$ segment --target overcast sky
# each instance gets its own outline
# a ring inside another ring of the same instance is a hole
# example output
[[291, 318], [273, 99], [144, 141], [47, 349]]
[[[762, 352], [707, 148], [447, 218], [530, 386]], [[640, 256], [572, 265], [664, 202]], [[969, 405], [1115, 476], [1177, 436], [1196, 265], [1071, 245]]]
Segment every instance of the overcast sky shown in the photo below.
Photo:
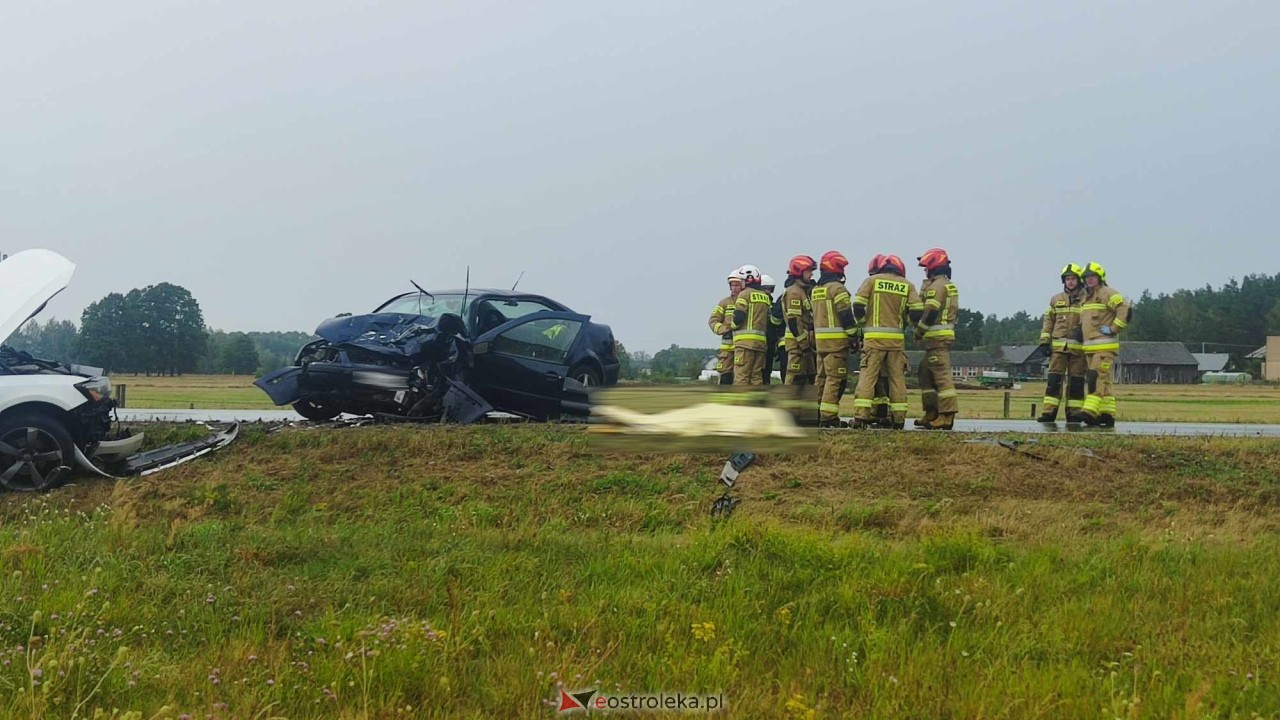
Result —
[[1280, 171], [1280, 2], [1214, 0], [1010, 2], [730, 2], [342, 2], [338, 0], [47, 2], [0, 3], [0, 251], [50, 247], [78, 263], [77, 277], [43, 316], [72, 317], [103, 294], [170, 280], [194, 292], [211, 327], [230, 330], [309, 330], [332, 313], [369, 310], [416, 279], [429, 289], [460, 286], [469, 263], [473, 285], [509, 286], [523, 270], [521, 289], [545, 293], [608, 324], [630, 349], [714, 344], [704, 321], [732, 268], [749, 261], [781, 279], [790, 255], [842, 249], [858, 279], [870, 254], [891, 251], [909, 260], [935, 244], [951, 251], [964, 306], [991, 314], [1043, 308], [1064, 262], [1102, 261], [1118, 289], [1134, 295], [1280, 270], [1277, 205]]

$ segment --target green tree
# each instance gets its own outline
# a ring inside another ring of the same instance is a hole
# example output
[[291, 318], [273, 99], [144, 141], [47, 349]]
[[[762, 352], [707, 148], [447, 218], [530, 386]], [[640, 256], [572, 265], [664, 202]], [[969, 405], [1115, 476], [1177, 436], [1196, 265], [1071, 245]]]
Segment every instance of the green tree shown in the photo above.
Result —
[[953, 348], [957, 350], [971, 350], [981, 345], [983, 341], [984, 318], [981, 313], [962, 308], [958, 312], [956, 322], [956, 338]]
[[617, 350], [618, 358], [620, 366], [619, 371], [620, 378], [625, 379], [635, 379], [635, 373], [631, 356], [622, 343], [618, 343]]
[[89, 305], [82, 314], [77, 350], [79, 356], [85, 363], [103, 367], [108, 372], [131, 371], [128, 361], [130, 353], [127, 340], [131, 333], [132, 321], [125, 296], [118, 293], [112, 293]]
[[219, 367], [221, 372], [239, 375], [254, 374], [258, 370], [259, 362], [259, 357], [257, 349], [252, 339], [243, 332], [234, 332], [227, 335], [227, 340], [222, 349], [222, 355]]
[[717, 350], [706, 348], [684, 348], [673, 344], [668, 348], [655, 353], [650, 364], [652, 374], [657, 376], [695, 378], [699, 375], [707, 359], [717, 354]]
[[224, 374], [228, 372], [223, 366], [223, 356], [228, 340], [228, 333], [221, 330], [213, 330], [208, 333], [205, 352], [200, 363], [199, 372], [203, 374]]
[[207, 334], [199, 304], [187, 289], [170, 283], [161, 283], [133, 291], [126, 298], [126, 304], [131, 304], [138, 320], [137, 329], [130, 345], [139, 355], [134, 365], [147, 373], [176, 375], [197, 370], [206, 351]]

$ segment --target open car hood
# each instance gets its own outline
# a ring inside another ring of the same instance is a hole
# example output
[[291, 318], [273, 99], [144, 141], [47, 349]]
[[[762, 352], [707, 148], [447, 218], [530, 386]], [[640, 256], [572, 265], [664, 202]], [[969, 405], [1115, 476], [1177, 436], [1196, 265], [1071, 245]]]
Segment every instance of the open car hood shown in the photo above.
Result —
[[76, 266], [58, 253], [42, 249], [32, 249], [15, 254], [0, 263], [0, 344], [5, 342], [28, 320], [42, 310], [49, 300], [68, 286]]

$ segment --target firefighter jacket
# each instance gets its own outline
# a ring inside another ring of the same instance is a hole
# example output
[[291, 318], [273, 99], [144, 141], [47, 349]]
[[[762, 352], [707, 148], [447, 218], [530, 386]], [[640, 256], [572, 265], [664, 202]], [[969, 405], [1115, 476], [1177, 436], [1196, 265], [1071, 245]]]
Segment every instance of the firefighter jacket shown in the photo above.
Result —
[[814, 349], [814, 322], [813, 309], [808, 284], [799, 278], [789, 277], [785, 283], [785, 290], [779, 302], [786, 328], [784, 340], [788, 353], [802, 353]]
[[757, 286], [747, 286], [738, 295], [735, 301], [732, 320], [733, 324], [733, 344], [735, 348], [763, 350], [766, 346], [769, 318], [773, 304], [772, 297]]
[[856, 319], [852, 310], [852, 297], [844, 283], [841, 275], [822, 274], [811, 292], [812, 321], [814, 328], [815, 347], [818, 353], [833, 353], [845, 351], [850, 347], [850, 340], [858, 334]]
[[[1119, 332], [1127, 327], [1131, 313], [1131, 306], [1120, 293], [1107, 285], [1100, 285], [1091, 291], [1087, 291], [1081, 308], [1080, 321], [1083, 339], [1084, 353], [1108, 351], [1119, 352]], [[1108, 335], [1101, 332], [1102, 327], [1109, 327], [1112, 333]]]
[[774, 299], [770, 307], [769, 322], [767, 333], [767, 344], [773, 348], [785, 350], [785, 324], [782, 312], [781, 295], [778, 298]]
[[719, 348], [720, 352], [733, 352], [732, 318], [735, 300], [734, 296], [728, 296], [713, 308], [708, 324], [712, 331], [721, 337]]
[[863, 325], [862, 335], [865, 348], [875, 350], [893, 350], [905, 348], [904, 323], [909, 319], [912, 325], [917, 324], [923, 316], [924, 305], [913, 283], [899, 275], [888, 273], [878, 273], [867, 278], [860, 287], [853, 299], [855, 314]]
[[959, 308], [958, 289], [947, 275], [940, 273], [926, 280], [920, 289], [925, 309], [924, 316], [918, 327], [928, 348], [948, 347], [955, 341], [955, 326]]
[[1083, 350], [1083, 340], [1081, 332], [1081, 316], [1085, 293], [1083, 287], [1077, 287], [1076, 291], [1058, 293], [1051, 298], [1049, 307], [1045, 314], [1040, 339], [1040, 344], [1051, 344], [1051, 349], [1056, 352], [1072, 351], [1077, 353]]

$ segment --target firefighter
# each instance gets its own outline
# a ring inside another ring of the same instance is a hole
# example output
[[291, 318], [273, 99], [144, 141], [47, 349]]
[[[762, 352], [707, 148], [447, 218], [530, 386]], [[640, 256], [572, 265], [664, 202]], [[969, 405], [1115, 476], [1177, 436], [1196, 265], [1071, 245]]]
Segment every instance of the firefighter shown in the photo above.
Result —
[[1131, 318], [1131, 306], [1121, 294], [1106, 284], [1106, 270], [1099, 263], [1089, 262], [1082, 273], [1087, 291], [1081, 307], [1080, 322], [1083, 339], [1083, 350], [1088, 362], [1086, 376], [1088, 391], [1081, 413], [1081, 418], [1086, 424], [1111, 427], [1115, 424], [1116, 400], [1112, 393], [1112, 367], [1120, 348], [1119, 334], [1128, 324]]
[[925, 352], [918, 369], [918, 378], [922, 393], [922, 405], [925, 415], [915, 422], [915, 426], [927, 429], [952, 430], [958, 409], [958, 398], [951, 372], [950, 349], [955, 340], [955, 323], [959, 308], [958, 289], [951, 279], [952, 270], [948, 253], [943, 248], [932, 248], [918, 257], [918, 265], [925, 269], [926, 279], [920, 288], [926, 313], [914, 331], [915, 340], [924, 342]]
[[756, 266], [746, 265], [741, 268], [744, 286], [735, 300], [732, 318], [734, 357], [734, 385], [758, 386], [763, 384], [763, 377], [769, 316], [773, 299], [761, 289], [762, 275]]
[[849, 350], [858, 333], [856, 320], [852, 308], [852, 298], [844, 282], [848, 258], [836, 251], [829, 251], [822, 256], [819, 265], [820, 275], [811, 291], [811, 302], [814, 330], [813, 334], [816, 353], [816, 384], [820, 390], [819, 423], [820, 427], [840, 427], [839, 403], [845, 389]]
[[774, 348], [774, 356], [779, 372], [781, 383], [786, 384], [788, 373], [788, 368], [786, 340], [786, 327], [784, 307], [785, 284], [784, 292], [775, 295], [770, 314], [770, 325], [769, 342]]
[[786, 329], [783, 340], [785, 344], [784, 381], [789, 385], [814, 385], [816, 370], [816, 355], [813, 336], [814, 320], [810, 294], [813, 283], [813, 272], [818, 263], [808, 255], [797, 255], [790, 260], [788, 267], [788, 277], [784, 284], [785, 289], [776, 307], [784, 319]]
[[1043, 401], [1044, 409], [1037, 422], [1056, 423], [1062, 394], [1064, 373], [1067, 378], [1067, 399], [1066, 422], [1081, 423], [1080, 412], [1084, 406], [1087, 365], [1084, 353], [1081, 330], [1081, 315], [1085, 292], [1082, 282], [1083, 267], [1069, 262], [1060, 273], [1063, 291], [1053, 296], [1045, 314], [1039, 344], [1051, 352], [1047, 378], [1047, 388]]
[[[887, 428], [895, 427], [890, 411], [890, 404], [888, 388], [888, 371], [887, 367], [882, 367], [876, 381], [872, 403], [872, 412], [875, 426]], [[868, 264], [867, 276], [874, 275], [887, 256], [883, 254], [877, 254]], [[909, 372], [909, 363], [904, 363], [904, 373]]]
[[738, 269], [730, 273], [727, 277], [730, 294], [713, 308], [708, 324], [712, 332], [720, 336], [719, 350], [716, 367], [721, 385], [733, 385], [733, 363], [734, 349], [731, 323], [735, 300], [743, 287], [742, 271]]
[[771, 384], [773, 370], [779, 354], [785, 354], [785, 348], [782, 344], [784, 340], [784, 325], [781, 317], [776, 316], [777, 303], [773, 298], [776, 288], [776, 284], [773, 278], [767, 274], [762, 274], [761, 289], [770, 295], [771, 301], [768, 326], [766, 332], [766, 352], [763, 376], [763, 382], [766, 386]]
[[918, 325], [923, 316], [924, 306], [914, 285], [905, 276], [905, 265], [899, 256], [889, 255], [880, 260], [879, 267], [869, 267], [874, 273], [865, 280], [853, 299], [854, 314], [860, 324], [863, 342], [859, 380], [855, 393], [855, 427], [866, 427], [872, 424], [872, 398], [876, 382], [882, 369], [888, 367], [888, 394], [893, 427], [901, 430], [904, 426], [908, 408], [905, 378], [905, 345], [904, 322], [909, 320], [912, 326]]

